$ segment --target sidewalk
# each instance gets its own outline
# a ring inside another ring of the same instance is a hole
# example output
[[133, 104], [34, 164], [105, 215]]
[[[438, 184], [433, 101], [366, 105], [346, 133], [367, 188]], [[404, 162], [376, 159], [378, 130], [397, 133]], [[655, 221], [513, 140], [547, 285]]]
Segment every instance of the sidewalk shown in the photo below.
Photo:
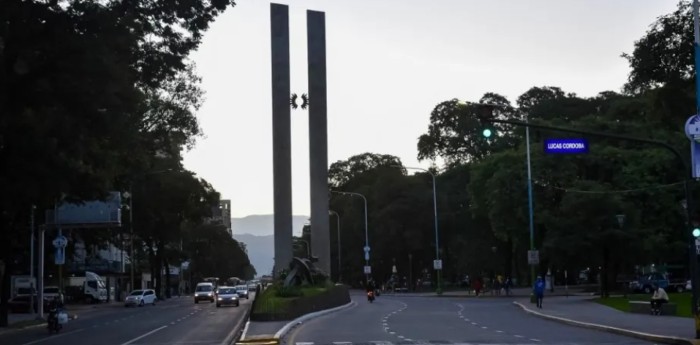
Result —
[[694, 319], [671, 316], [655, 316], [643, 314], [634, 314], [620, 311], [594, 302], [590, 296], [573, 296], [571, 297], [545, 297], [543, 304], [543, 309], [539, 309], [527, 299], [518, 299], [514, 303], [527, 312], [537, 316], [577, 326], [601, 330], [656, 342], [675, 344], [698, 344], [693, 340], [695, 331]]
[[[514, 288], [508, 296], [504, 293], [497, 295], [488, 291], [480, 295], [479, 298], [498, 298], [529, 297], [531, 293], [532, 289], [528, 288]], [[567, 289], [560, 287], [553, 292], [545, 291], [545, 297], [554, 296], [591, 296], [591, 293], [585, 293], [579, 288], [573, 288]], [[418, 297], [434, 297], [438, 296], [435, 291], [429, 291], [426, 290], [418, 292], [398, 292], [394, 293], [390, 292], [385, 292], [381, 294], [384, 296]], [[473, 291], [461, 290], [444, 291], [441, 297], [476, 297]]]

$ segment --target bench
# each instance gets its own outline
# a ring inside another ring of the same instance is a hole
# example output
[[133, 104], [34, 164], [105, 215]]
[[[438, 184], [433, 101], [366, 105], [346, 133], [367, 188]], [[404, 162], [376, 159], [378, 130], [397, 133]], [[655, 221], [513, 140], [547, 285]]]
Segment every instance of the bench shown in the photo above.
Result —
[[[651, 314], [651, 303], [648, 301], [628, 301], [629, 308], [629, 312], [634, 313], [647, 314]], [[665, 303], [661, 305], [661, 315], [676, 315], [677, 309], [677, 305], [674, 303]]]

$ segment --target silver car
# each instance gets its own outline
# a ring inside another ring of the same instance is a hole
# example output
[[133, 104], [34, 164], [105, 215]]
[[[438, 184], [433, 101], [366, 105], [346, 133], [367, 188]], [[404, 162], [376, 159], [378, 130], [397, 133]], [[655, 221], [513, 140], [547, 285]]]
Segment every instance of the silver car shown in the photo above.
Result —
[[239, 285], [235, 287], [235, 289], [240, 298], [243, 299], [241, 298], [249, 299], [249, 294], [248, 287], [245, 285]]
[[236, 307], [240, 305], [239, 298], [237, 291], [234, 287], [218, 287], [216, 306], [220, 307], [223, 305], [232, 305]]

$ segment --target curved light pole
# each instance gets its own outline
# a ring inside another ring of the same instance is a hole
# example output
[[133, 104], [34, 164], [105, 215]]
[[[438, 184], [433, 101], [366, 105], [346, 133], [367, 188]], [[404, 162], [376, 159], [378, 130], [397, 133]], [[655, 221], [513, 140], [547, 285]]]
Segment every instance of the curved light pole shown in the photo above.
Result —
[[[369, 266], [370, 250], [368, 238], [368, 224], [367, 201], [366, 197], [362, 194], [353, 192], [346, 192], [334, 191], [332, 190], [329, 192], [344, 195], [354, 196], [358, 196], [362, 198], [364, 202], [364, 208], [365, 230], [365, 245], [364, 249], [365, 255], [366, 266]], [[370, 279], [369, 278], [369, 273], [366, 274], [366, 280]]]
[[427, 173], [431, 175], [432, 179], [433, 189], [433, 198], [434, 220], [435, 241], [436, 245], [435, 261], [434, 268], [437, 272], [437, 285], [436, 294], [442, 294], [442, 284], [441, 279], [442, 263], [440, 259], [439, 250], [439, 237], [438, 216], [437, 209], [436, 186], [436, 178], [434, 174], [430, 171], [426, 169], [417, 167], [411, 167], [395, 166], [405, 169], [409, 169], [422, 171]]
[[335, 215], [337, 219], [337, 232], [338, 260], [338, 282], [342, 282], [341, 275], [341, 247], [340, 226], [340, 218], [339, 214], [335, 211], [331, 210], [329, 210], [329, 214], [331, 215]]

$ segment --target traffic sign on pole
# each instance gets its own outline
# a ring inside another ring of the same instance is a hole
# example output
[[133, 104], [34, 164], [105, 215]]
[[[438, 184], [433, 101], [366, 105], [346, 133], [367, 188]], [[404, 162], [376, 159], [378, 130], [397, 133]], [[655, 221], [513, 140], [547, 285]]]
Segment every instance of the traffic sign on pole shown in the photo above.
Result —
[[433, 265], [435, 270], [442, 270], [442, 260], [437, 259], [439, 260], [433, 260]]
[[535, 250], [529, 250], [528, 253], [528, 264], [531, 265], [538, 265], [539, 263], [539, 251]]
[[371, 266], [364, 266], [364, 274], [371, 274]]
[[691, 143], [691, 173], [694, 178], [700, 178], [700, 115], [692, 115], [687, 119], [685, 126], [685, 133], [687, 137]]

